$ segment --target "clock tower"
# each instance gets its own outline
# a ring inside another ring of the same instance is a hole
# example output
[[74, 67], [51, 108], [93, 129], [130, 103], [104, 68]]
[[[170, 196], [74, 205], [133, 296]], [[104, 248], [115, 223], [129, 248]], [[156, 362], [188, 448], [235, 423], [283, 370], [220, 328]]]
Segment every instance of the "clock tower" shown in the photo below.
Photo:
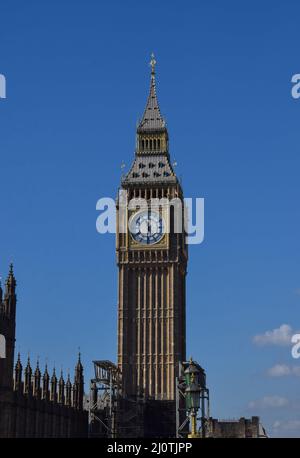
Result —
[[117, 229], [116, 246], [119, 275], [118, 308], [118, 366], [121, 372], [123, 396], [129, 398], [142, 397], [146, 400], [171, 401], [175, 399], [175, 385], [179, 362], [186, 360], [186, 285], [187, 247], [185, 242], [183, 192], [170, 160], [168, 131], [159, 107], [156, 93], [155, 70], [156, 62], [152, 54], [151, 69], [150, 91], [143, 116], [137, 127], [135, 156], [131, 169], [121, 180], [121, 189], [126, 195], [126, 203], [125, 218], [127, 223], [125, 231], [120, 229], [120, 197], [117, 206]]

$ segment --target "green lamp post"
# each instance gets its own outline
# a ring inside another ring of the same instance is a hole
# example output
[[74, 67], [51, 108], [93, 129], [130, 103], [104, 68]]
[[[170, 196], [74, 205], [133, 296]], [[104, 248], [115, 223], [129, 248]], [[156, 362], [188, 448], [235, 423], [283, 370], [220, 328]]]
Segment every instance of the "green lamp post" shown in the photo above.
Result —
[[189, 364], [184, 373], [187, 387], [185, 391], [186, 407], [189, 413], [191, 421], [191, 433], [187, 436], [190, 438], [199, 438], [200, 436], [197, 430], [197, 413], [200, 407], [200, 395], [201, 389], [199, 381], [200, 371], [194, 363], [191, 357]]

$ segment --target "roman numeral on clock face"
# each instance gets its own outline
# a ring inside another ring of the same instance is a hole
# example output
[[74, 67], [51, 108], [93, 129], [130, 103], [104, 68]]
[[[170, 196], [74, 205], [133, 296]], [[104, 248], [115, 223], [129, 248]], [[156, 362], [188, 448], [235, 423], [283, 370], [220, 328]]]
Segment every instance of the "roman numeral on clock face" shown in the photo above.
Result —
[[132, 238], [137, 242], [143, 244], [148, 244], [148, 245], [156, 243], [163, 237], [164, 233], [164, 225], [163, 218], [159, 214], [155, 212], [142, 211], [137, 213], [130, 218], [129, 224], [129, 228]]

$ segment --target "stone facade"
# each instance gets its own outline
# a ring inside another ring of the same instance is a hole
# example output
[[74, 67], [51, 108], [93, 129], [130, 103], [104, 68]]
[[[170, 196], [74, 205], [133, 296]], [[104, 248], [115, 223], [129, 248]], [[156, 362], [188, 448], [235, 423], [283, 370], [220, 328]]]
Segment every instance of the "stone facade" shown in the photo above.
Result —
[[219, 438], [266, 438], [267, 436], [266, 432], [262, 425], [261, 425], [259, 417], [253, 416], [250, 420], [243, 417], [238, 420], [224, 420], [210, 419], [209, 428], [210, 433], [210, 437]]
[[3, 292], [0, 285], [0, 334], [5, 338], [5, 358], [0, 358], [0, 438], [37, 437], [86, 437], [88, 433], [88, 417], [87, 412], [83, 410], [84, 383], [83, 368], [79, 357], [75, 370], [74, 384], [71, 384], [69, 375], [65, 384], [62, 373], [58, 381], [54, 370], [50, 379], [47, 366], [42, 377], [38, 362], [33, 374], [29, 358], [23, 374], [23, 369], [19, 354], [14, 368], [15, 333], [16, 323], [16, 282], [13, 271], [13, 267], [11, 265], [3, 299]]
[[[136, 149], [133, 163], [128, 173], [122, 178], [121, 189], [126, 194], [127, 204], [133, 200], [142, 199], [149, 205], [153, 198], [161, 201], [155, 210], [149, 206], [146, 213], [138, 206], [127, 208], [125, 218], [128, 224], [127, 233], [121, 232], [119, 226], [121, 207], [120, 198], [117, 207], [117, 226], [116, 247], [119, 272], [118, 323], [118, 367], [122, 375], [122, 396], [125, 403], [127, 399], [135, 399], [139, 414], [131, 418], [129, 426], [126, 413], [120, 417], [119, 428], [120, 437], [134, 437], [141, 434], [145, 437], [175, 437], [175, 393], [180, 361], [186, 360], [186, 291], [187, 249], [184, 232], [175, 230], [174, 207], [167, 205], [174, 198], [180, 204], [179, 219], [183, 228], [183, 192], [171, 162], [169, 152], [169, 139], [165, 121], [161, 115], [156, 94], [155, 71], [155, 61], [152, 57], [151, 67], [150, 91], [143, 116], [137, 128]], [[138, 224], [140, 217], [148, 231], [134, 231], [133, 222]], [[162, 231], [162, 227], [169, 230]]]
[[[181, 231], [177, 234], [174, 228], [174, 209], [167, 206], [159, 208], [156, 213], [161, 225], [165, 224], [171, 230], [161, 235], [150, 232], [151, 225], [152, 209], [148, 221], [148, 237], [141, 234], [140, 241], [134, 238], [131, 223], [140, 213], [140, 208], [130, 209], [126, 215], [128, 226], [128, 233], [122, 233], [117, 222], [117, 260], [119, 271], [118, 326], [118, 366], [122, 374], [123, 397], [140, 396], [145, 399], [161, 401], [175, 401], [175, 381], [178, 374], [179, 362], [186, 360], [186, 289], [187, 247], [185, 243], [185, 234]], [[150, 85], [150, 91], [143, 117], [138, 126], [135, 157], [131, 169], [121, 182], [121, 189], [127, 192], [128, 201], [141, 198], [148, 203], [153, 199], [177, 200], [183, 209], [183, 192], [170, 160], [168, 148], [168, 133], [165, 122], [161, 116], [156, 94], [154, 66], [155, 62], [153, 58]], [[121, 204], [118, 200], [117, 217], [118, 222]], [[178, 218], [183, 222], [183, 210]]]

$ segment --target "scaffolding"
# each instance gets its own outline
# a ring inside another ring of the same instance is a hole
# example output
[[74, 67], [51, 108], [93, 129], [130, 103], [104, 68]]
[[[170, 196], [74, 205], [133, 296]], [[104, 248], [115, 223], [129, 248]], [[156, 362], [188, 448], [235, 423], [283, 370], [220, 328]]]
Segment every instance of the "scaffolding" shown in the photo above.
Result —
[[93, 361], [94, 366], [95, 376], [91, 381], [90, 388], [89, 417], [89, 433], [90, 437], [103, 437], [116, 438], [116, 421], [118, 405], [118, 401], [121, 394], [121, 376], [120, 371], [116, 365], [110, 361], [106, 360]]
[[[146, 400], [141, 397], [129, 398], [124, 398], [122, 394], [121, 372], [115, 364], [107, 360], [93, 360], [95, 375], [90, 384], [89, 417], [89, 433], [90, 437], [105, 437], [109, 438], [124, 437], [144, 437], [145, 431], [145, 422], [151, 410], [151, 418], [154, 411], [161, 412], [159, 415], [167, 414], [171, 406], [164, 405], [157, 409], [155, 400]], [[179, 364], [179, 376], [176, 380], [176, 399], [173, 405], [176, 409], [176, 438], [187, 438], [189, 431], [189, 422], [190, 420], [186, 405], [186, 390], [187, 386], [184, 374], [191, 362], [183, 362]], [[199, 373], [200, 403], [200, 408], [198, 412], [199, 437], [211, 437], [210, 430], [209, 391], [206, 385], [206, 375], [204, 369], [197, 363], [193, 360], [193, 364], [197, 369]], [[173, 431], [175, 431], [175, 419], [173, 415], [174, 421], [174, 427]], [[152, 426], [154, 425], [147, 425], [147, 429]]]
[[144, 423], [145, 401], [143, 397], [137, 396], [132, 398], [123, 396], [122, 391], [121, 372], [115, 364], [107, 360], [98, 360], [93, 362], [94, 366], [95, 376], [90, 383], [89, 416], [89, 436], [94, 438], [139, 437], [143, 437], [144, 433]]

